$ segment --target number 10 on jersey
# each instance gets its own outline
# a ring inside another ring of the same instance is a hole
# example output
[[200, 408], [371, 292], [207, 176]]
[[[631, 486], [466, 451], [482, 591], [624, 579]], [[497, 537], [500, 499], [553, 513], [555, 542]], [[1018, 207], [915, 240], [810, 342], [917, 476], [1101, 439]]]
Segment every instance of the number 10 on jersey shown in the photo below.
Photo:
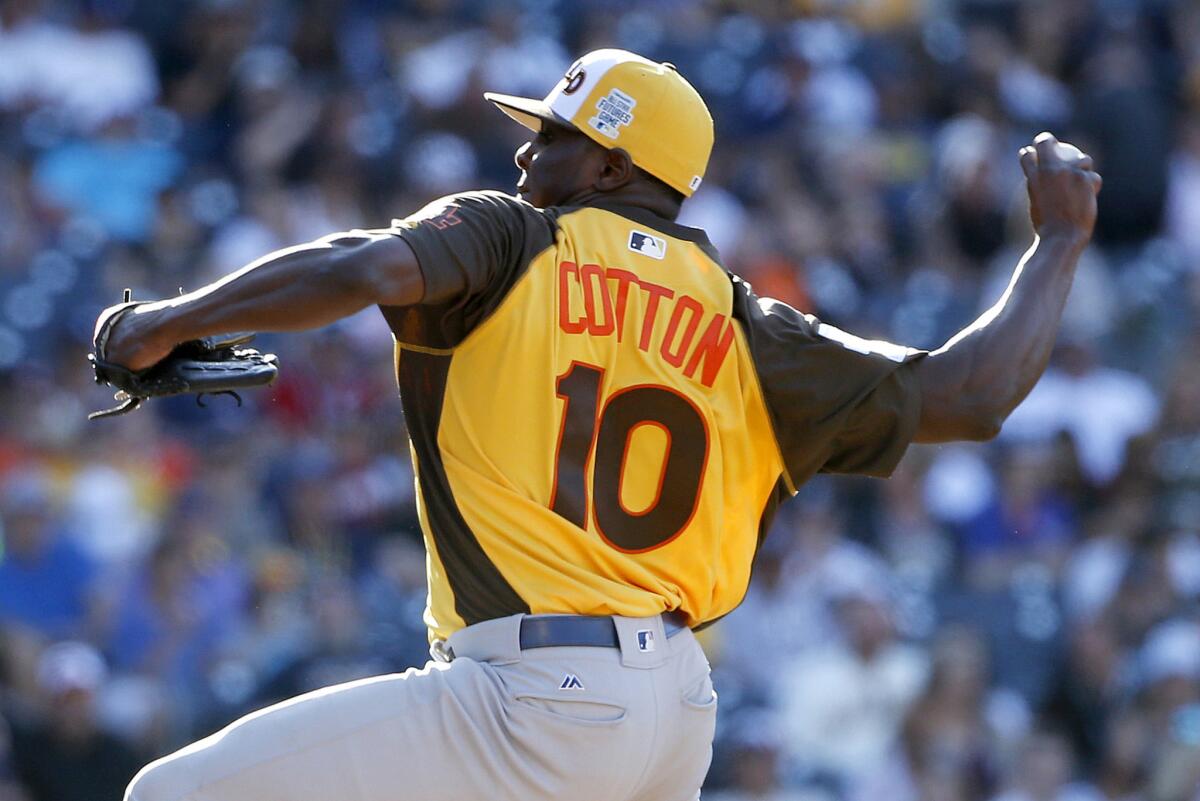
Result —
[[[633, 385], [615, 391], [601, 400], [604, 372], [603, 368], [575, 361], [556, 381], [556, 394], [563, 402], [550, 509], [578, 527], [586, 530], [589, 512], [593, 513], [597, 531], [608, 544], [625, 553], [640, 553], [664, 546], [682, 533], [696, 512], [708, 454], [708, 433], [703, 415], [685, 395], [667, 386], [648, 384]], [[651, 503], [641, 511], [630, 511], [621, 499], [634, 432], [645, 425], [658, 427], [666, 436], [666, 446]], [[593, 463], [590, 488], [587, 479], [589, 462]]]

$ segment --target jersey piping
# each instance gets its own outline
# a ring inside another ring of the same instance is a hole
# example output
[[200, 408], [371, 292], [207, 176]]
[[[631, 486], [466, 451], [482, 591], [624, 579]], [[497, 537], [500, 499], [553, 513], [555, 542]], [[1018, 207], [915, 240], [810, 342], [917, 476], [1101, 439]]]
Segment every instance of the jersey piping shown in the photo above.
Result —
[[463, 517], [449, 485], [437, 440], [450, 362], [450, 356], [411, 351], [398, 361], [398, 380], [402, 395], [419, 393], [433, 402], [413, 409], [406, 414], [411, 440], [419, 465], [418, 479], [430, 530], [454, 598], [455, 610], [467, 625], [498, 617], [529, 611], [529, 607], [488, 557]]

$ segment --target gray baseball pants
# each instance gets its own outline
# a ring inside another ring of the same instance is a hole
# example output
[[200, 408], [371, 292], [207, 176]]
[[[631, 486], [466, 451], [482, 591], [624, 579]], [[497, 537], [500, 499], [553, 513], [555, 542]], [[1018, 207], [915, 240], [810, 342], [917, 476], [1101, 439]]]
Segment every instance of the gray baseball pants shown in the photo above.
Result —
[[471, 625], [450, 637], [453, 661], [322, 689], [247, 715], [219, 732], [146, 766], [129, 785], [124, 801], [574, 801], [695, 801], [710, 763], [716, 708], [707, 660], [691, 632], [685, 629], [667, 638], [661, 618], [614, 618], [621, 647], [551, 647], [521, 650], [518, 643], [521, 615]]

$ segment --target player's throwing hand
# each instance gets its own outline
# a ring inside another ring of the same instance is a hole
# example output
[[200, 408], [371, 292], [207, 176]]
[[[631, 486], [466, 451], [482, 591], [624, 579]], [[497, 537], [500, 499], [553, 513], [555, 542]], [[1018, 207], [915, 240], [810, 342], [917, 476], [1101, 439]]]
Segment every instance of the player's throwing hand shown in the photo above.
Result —
[[1097, 197], [1102, 184], [1101, 176], [1095, 171], [1092, 158], [1071, 144], [1059, 142], [1050, 132], [1041, 132], [1034, 140], [1033, 144], [1022, 148], [1019, 154], [1022, 168], [1026, 177], [1032, 223], [1037, 234], [1044, 237], [1053, 234], [1062, 234], [1087, 240], [1091, 236], [1097, 213]]

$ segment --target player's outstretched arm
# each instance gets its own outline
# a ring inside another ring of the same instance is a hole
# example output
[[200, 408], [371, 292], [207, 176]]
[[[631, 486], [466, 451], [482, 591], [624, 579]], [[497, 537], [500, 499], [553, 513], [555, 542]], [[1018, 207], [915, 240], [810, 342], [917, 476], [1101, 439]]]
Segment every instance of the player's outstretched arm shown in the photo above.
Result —
[[409, 305], [422, 299], [425, 284], [410, 246], [392, 233], [380, 231], [353, 231], [325, 237], [307, 244], [276, 251], [215, 282], [180, 297], [139, 305], [120, 319], [105, 347], [108, 360], [136, 371], [155, 364], [181, 342], [207, 336], [238, 331], [294, 331], [320, 327], [372, 305]]
[[919, 442], [989, 439], [997, 434], [1003, 421], [1030, 391], [1048, 362], [1078, 258], [1091, 237], [1096, 215], [1096, 197], [1102, 184], [1090, 157], [1044, 132], [1020, 152], [1021, 165], [1026, 177], [1035, 241], [1018, 264], [1006, 292], [994, 306], [940, 348], [912, 366], [920, 376], [923, 408], [915, 440]]

